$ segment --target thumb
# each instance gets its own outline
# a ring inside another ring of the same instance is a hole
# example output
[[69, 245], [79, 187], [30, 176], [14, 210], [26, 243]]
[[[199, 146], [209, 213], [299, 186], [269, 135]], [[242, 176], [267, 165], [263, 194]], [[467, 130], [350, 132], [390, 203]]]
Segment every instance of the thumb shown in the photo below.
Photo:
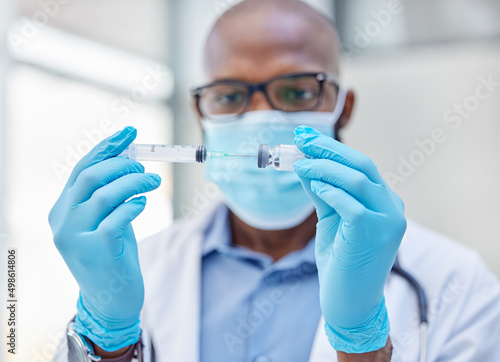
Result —
[[119, 240], [125, 234], [127, 230], [131, 229], [131, 222], [144, 210], [146, 203], [146, 196], [141, 196], [132, 199], [119, 205], [117, 208], [102, 221], [98, 228], [102, 232], [107, 235], [110, 243], [110, 246], [113, 251], [113, 255], [117, 257], [121, 255], [124, 247], [123, 243], [127, 243], [127, 240]]
[[311, 200], [315, 206], [317, 213], [318, 219], [320, 220], [331, 214], [331, 213], [336, 211], [331, 207], [317, 195], [312, 191], [311, 186], [311, 179], [305, 177], [300, 175], [298, 175], [302, 185], [306, 193]]

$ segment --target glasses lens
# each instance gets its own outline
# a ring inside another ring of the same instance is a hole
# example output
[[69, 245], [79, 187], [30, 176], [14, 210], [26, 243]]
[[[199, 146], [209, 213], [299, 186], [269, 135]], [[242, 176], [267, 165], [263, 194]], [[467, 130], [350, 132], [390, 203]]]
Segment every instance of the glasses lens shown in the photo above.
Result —
[[276, 109], [289, 112], [302, 111], [315, 108], [319, 104], [321, 91], [320, 88], [320, 83], [313, 74], [312, 76], [303, 76], [278, 79], [269, 84], [267, 90], [271, 101]]
[[244, 110], [248, 93], [247, 87], [235, 85], [216, 84], [211, 86], [205, 87], [200, 94], [200, 110], [205, 117], [213, 119], [227, 119], [235, 117], [241, 114]]

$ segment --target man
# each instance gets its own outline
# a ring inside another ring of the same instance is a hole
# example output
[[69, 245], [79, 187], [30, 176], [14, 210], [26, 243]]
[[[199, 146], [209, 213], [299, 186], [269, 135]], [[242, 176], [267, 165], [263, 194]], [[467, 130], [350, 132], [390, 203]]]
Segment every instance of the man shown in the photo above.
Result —
[[[373, 163], [365, 156], [338, 142], [341, 129], [348, 123], [354, 103], [353, 91], [344, 91], [338, 82], [339, 39], [330, 22], [304, 3], [294, 0], [254, 0], [240, 3], [218, 19], [207, 40], [204, 66], [211, 83], [192, 91], [208, 149], [243, 154], [256, 153], [259, 144], [294, 144], [307, 156], [294, 164], [295, 173], [257, 169], [255, 158], [208, 160], [207, 177], [219, 185], [225, 201], [193, 220], [178, 222], [167, 230], [139, 244], [139, 252], [130, 222], [145, 208], [145, 196], [130, 198], [158, 187], [160, 180], [156, 175], [145, 173], [141, 164], [118, 156], [135, 137], [136, 131], [129, 127], [105, 140], [78, 163], [49, 217], [56, 245], [81, 288], [76, 317], [55, 358], [76, 360], [75, 351], [113, 361], [131, 360], [134, 354], [143, 354], [146, 361], [366, 361], [416, 361], [421, 353], [429, 361], [500, 361], [500, 286], [475, 253], [413, 223], [406, 224], [403, 202], [384, 182]], [[403, 278], [389, 273], [398, 253], [398, 263], [423, 285], [430, 305], [428, 337], [419, 333], [417, 294]], [[86, 352], [78, 343], [87, 343], [94, 352]]]

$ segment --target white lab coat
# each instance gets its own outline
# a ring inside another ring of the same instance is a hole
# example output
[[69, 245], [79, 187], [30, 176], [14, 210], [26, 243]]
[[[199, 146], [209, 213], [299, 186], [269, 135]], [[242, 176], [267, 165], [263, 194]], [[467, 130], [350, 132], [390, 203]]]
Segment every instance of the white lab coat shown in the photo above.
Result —
[[[420, 282], [426, 292], [429, 304], [429, 324], [427, 342], [427, 361], [464, 361], [500, 362], [500, 283], [486, 267], [475, 251], [460, 245], [447, 238], [410, 221], [399, 251], [400, 265]], [[146, 293], [141, 322], [146, 345], [145, 360], [150, 361], [150, 342], [154, 345], [156, 361], [165, 362], [196, 362], [199, 358], [201, 248], [204, 232], [213, 219], [214, 208], [225, 206], [217, 205], [191, 220], [178, 221], [171, 227], [139, 243], [139, 252]], [[418, 361], [419, 340], [417, 295], [408, 283], [398, 275], [390, 274], [385, 286], [385, 295], [391, 327], [390, 333], [394, 348], [392, 361]], [[328, 342], [323, 329], [323, 321], [319, 322], [309, 362], [337, 361], [336, 353]], [[67, 348], [64, 338], [56, 353], [55, 361], [67, 361]]]

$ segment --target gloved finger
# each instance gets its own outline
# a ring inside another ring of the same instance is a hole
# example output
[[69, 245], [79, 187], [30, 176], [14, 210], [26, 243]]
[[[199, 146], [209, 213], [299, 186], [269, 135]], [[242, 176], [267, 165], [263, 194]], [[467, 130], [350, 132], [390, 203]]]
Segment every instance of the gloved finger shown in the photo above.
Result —
[[87, 201], [97, 189], [104, 186], [125, 175], [133, 173], [144, 173], [144, 166], [138, 162], [129, 159], [124, 157], [113, 157], [95, 164], [85, 169], [80, 173], [68, 196], [70, 204], [76, 205]]
[[339, 142], [332, 138], [322, 134], [311, 127], [305, 126], [300, 126], [295, 129], [295, 144], [302, 152], [314, 158], [327, 159], [338, 162], [365, 174], [372, 182], [380, 184], [385, 184], [375, 165], [370, 158], [359, 152]]
[[95, 164], [111, 157], [116, 156], [123, 152], [134, 139], [136, 138], [137, 132], [135, 128], [129, 126], [120, 131], [119, 131], [108, 137], [99, 143], [86, 155], [76, 164], [66, 184], [66, 188], [72, 187], [81, 172], [87, 168]]
[[342, 219], [338, 213], [334, 212], [329, 216], [318, 220], [317, 227], [317, 231], [316, 235], [320, 234], [323, 235], [328, 235], [331, 237], [325, 238], [317, 237], [315, 241], [315, 256], [318, 267], [318, 271], [321, 274], [322, 269], [332, 254], [334, 242], [336, 239], [336, 234], [340, 232], [340, 225], [339, 225], [342, 221]]
[[404, 215], [405, 210], [405, 206], [403, 201], [400, 196], [395, 193], [390, 187], [386, 185], [386, 189], [387, 188], [389, 192], [389, 196], [390, 196], [392, 200], [394, 205], [396, 205], [396, 206], [400, 212], [400, 213]]
[[304, 159], [295, 162], [294, 167], [297, 174], [306, 178], [323, 181], [347, 192], [368, 209], [375, 211], [381, 211], [380, 209], [387, 206], [388, 194], [384, 186], [373, 182], [364, 174], [337, 162], [326, 159]]
[[86, 226], [96, 229], [101, 222], [117, 207], [128, 199], [136, 195], [154, 190], [160, 186], [161, 179], [158, 175], [151, 173], [134, 173], [123, 176], [107, 185], [102, 187], [95, 191], [91, 198], [78, 206], [85, 215], [85, 222], [89, 224]]
[[351, 195], [350, 195], [345, 191], [325, 182], [318, 180], [311, 180], [311, 190], [322, 200], [337, 212], [344, 222], [347, 228], [353, 223], [357, 222], [359, 218], [369, 211]]
[[112, 211], [100, 224], [96, 231], [105, 235], [105, 239], [110, 240], [111, 251], [114, 257], [118, 257], [122, 254], [124, 246], [124, 241], [120, 240], [119, 239], [133, 220], [145, 209], [146, 203], [146, 196], [139, 196], [121, 204]]
[[321, 219], [332, 213], [336, 213], [327, 203], [320, 198], [312, 191], [311, 186], [311, 179], [303, 177], [298, 173], [299, 178], [304, 189], [306, 193], [313, 203], [316, 209], [318, 219]]

